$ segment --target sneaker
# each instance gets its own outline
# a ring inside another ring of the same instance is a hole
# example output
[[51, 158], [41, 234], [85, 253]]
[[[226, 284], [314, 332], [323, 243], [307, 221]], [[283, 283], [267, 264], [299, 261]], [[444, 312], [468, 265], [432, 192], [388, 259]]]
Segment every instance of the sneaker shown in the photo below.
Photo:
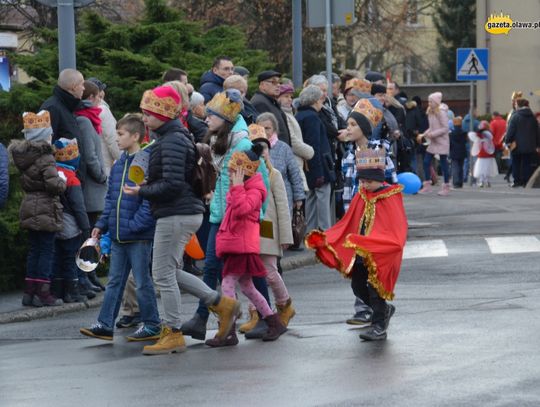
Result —
[[360, 326], [361, 325], [363, 326], [370, 325], [372, 320], [372, 312], [368, 311], [362, 311], [355, 313], [352, 317], [346, 320], [346, 323], [350, 325], [356, 325]]
[[141, 321], [140, 315], [141, 314], [137, 313], [134, 315], [126, 315], [122, 316], [118, 322], [116, 323], [116, 327], [119, 328], [127, 328], [137, 326]]
[[173, 331], [169, 326], [163, 326], [159, 340], [155, 344], [151, 345], [144, 346], [142, 353], [145, 355], [152, 355], [167, 354], [186, 351], [185, 341], [181, 331]]
[[387, 339], [387, 333], [385, 328], [378, 326], [372, 326], [372, 327], [359, 335], [360, 338], [366, 341], [372, 341], [383, 340]]
[[125, 337], [129, 341], [143, 341], [158, 340], [160, 337], [161, 328], [158, 326], [152, 326], [142, 325], [131, 335]]
[[113, 331], [106, 328], [100, 323], [96, 323], [89, 328], [80, 328], [80, 333], [86, 336], [95, 338], [99, 339], [113, 341]]

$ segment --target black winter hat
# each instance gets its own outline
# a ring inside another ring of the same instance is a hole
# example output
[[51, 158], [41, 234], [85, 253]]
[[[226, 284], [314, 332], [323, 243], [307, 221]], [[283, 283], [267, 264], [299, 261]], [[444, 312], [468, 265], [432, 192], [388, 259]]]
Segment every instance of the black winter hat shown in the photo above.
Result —
[[383, 93], [386, 94], [387, 89], [385, 85], [377, 84], [372, 84], [371, 90], [371, 94], [374, 95], [379, 93]]

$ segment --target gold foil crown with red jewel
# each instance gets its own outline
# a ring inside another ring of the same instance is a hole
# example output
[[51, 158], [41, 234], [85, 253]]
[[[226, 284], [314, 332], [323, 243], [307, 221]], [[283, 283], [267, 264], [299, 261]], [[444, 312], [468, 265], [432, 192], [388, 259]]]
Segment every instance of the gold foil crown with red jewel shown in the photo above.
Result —
[[379, 109], [373, 106], [373, 105], [367, 98], [362, 98], [357, 102], [352, 111], [357, 112], [361, 114], [367, 118], [371, 125], [374, 130], [376, 128], [383, 118], [383, 112]]
[[356, 162], [356, 166], [357, 170], [378, 169], [384, 170], [386, 166], [386, 151], [384, 147], [378, 147], [374, 148], [366, 147], [360, 147], [355, 152]]
[[228, 168], [234, 171], [239, 168], [243, 168], [245, 176], [251, 177], [256, 173], [259, 166], [260, 162], [259, 160], [253, 161], [247, 156], [247, 154], [241, 151], [235, 151], [232, 155], [229, 161]]
[[179, 108], [179, 104], [171, 97], [158, 97], [152, 90], [148, 90], [144, 92], [144, 93], [140, 103], [140, 108], [157, 114], [171, 119], [175, 119], [178, 115]]
[[51, 127], [50, 113], [46, 110], [42, 110], [37, 114], [30, 112], [25, 112], [23, 115], [23, 123], [24, 129], [30, 129], [47, 128]]

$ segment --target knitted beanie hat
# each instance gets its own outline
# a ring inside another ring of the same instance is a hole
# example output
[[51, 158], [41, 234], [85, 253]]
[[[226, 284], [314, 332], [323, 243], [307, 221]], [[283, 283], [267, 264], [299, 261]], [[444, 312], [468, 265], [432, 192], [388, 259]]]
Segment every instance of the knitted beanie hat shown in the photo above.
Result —
[[434, 102], [438, 105], [440, 105], [442, 102], [442, 96], [443, 96], [441, 92], [435, 92], [431, 94], [430, 94], [428, 98], [428, 100], [430, 100]]
[[165, 122], [177, 118], [179, 113], [182, 102], [181, 97], [175, 89], [169, 86], [160, 86], [150, 90], [145, 91], [140, 103], [140, 108], [147, 113], [152, 115], [158, 119]]
[[77, 169], [79, 165], [80, 160], [80, 156], [78, 146], [77, 139], [72, 139], [60, 138], [53, 143], [53, 145], [55, 160], [60, 164], [66, 165]]
[[380, 93], [386, 94], [387, 93], [387, 89], [385, 85], [374, 83], [371, 87], [371, 94], [374, 95]]
[[26, 112], [22, 114], [24, 128], [22, 131], [26, 140], [31, 141], [46, 141], [53, 133], [51, 125], [51, 121], [49, 111], [43, 110], [36, 114], [31, 112]]

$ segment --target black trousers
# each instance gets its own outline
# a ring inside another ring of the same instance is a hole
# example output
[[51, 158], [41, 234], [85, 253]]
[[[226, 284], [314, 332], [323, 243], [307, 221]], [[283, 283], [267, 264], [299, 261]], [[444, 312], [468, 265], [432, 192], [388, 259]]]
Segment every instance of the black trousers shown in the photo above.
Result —
[[365, 303], [371, 307], [373, 311], [372, 321], [372, 325], [379, 325], [384, 327], [387, 310], [387, 305], [385, 300], [381, 298], [376, 290], [368, 281], [368, 270], [361, 257], [356, 257], [351, 276], [351, 287], [355, 296], [360, 298]]

